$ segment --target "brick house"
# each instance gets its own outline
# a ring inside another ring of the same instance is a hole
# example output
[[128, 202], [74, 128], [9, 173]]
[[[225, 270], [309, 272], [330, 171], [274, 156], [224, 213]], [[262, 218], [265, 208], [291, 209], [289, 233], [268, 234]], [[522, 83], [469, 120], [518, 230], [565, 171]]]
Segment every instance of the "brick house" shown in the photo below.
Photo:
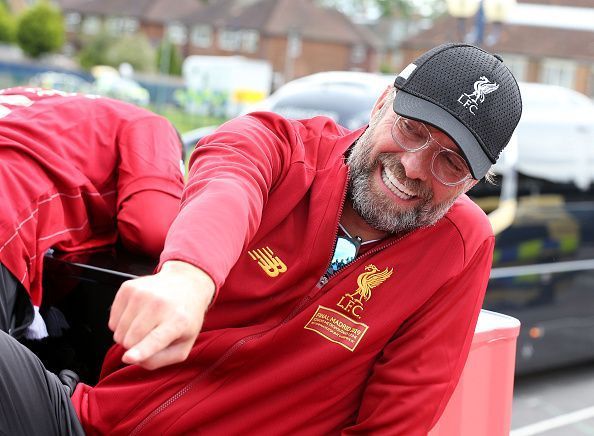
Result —
[[268, 60], [272, 65], [278, 84], [304, 75], [327, 70], [344, 70], [377, 71], [378, 67], [375, 48], [377, 40], [367, 29], [354, 23], [338, 11], [318, 6], [313, 0], [218, 0], [207, 2], [196, 0], [59, 0], [59, 4], [64, 12], [70, 41], [74, 44], [80, 44], [79, 35], [98, 33], [103, 25], [113, 34], [144, 32], [155, 45], [165, 36], [179, 46], [184, 56], [193, 55], [239, 55], [251, 58]]
[[[594, 0], [519, 0], [508, 21], [499, 28], [492, 24], [486, 24], [483, 46], [490, 51], [500, 54], [519, 80], [555, 84], [574, 89], [594, 98]], [[426, 50], [443, 42], [464, 40], [468, 34], [460, 35], [460, 23], [453, 17], [445, 15], [435, 21], [432, 27], [404, 41], [401, 46], [403, 57], [403, 66]], [[469, 19], [464, 28], [469, 32], [474, 24]], [[501, 35], [494, 41], [494, 35], [499, 29]]]
[[104, 29], [113, 35], [129, 34], [141, 31], [156, 45], [160, 42], [169, 22], [173, 22], [185, 14], [193, 13], [204, 4], [198, 0], [176, 0], [172, 2], [165, 0], [59, 0], [55, 1], [63, 11], [69, 41], [76, 46], [80, 45], [82, 39], [86, 36], [96, 35]]

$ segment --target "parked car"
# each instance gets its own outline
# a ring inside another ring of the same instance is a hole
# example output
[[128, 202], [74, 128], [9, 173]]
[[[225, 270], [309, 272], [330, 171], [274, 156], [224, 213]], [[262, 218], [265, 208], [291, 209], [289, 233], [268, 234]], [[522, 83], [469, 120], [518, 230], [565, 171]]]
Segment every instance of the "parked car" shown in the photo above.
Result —
[[[350, 129], [355, 129], [365, 125], [368, 121], [370, 112], [376, 99], [386, 87], [394, 81], [394, 77], [370, 73], [345, 71], [333, 71], [313, 74], [290, 82], [280, 87], [267, 98], [246, 108], [242, 114], [258, 111], [271, 111], [282, 115], [288, 118], [299, 119], [322, 115], [330, 117], [338, 123]], [[213, 132], [217, 126], [206, 126], [183, 133], [182, 138], [186, 150], [191, 151], [202, 137]]]
[[[513, 316], [522, 322], [518, 343], [516, 373], [520, 374], [594, 359], [594, 209], [594, 103], [571, 90], [543, 85], [521, 84], [524, 103], [524, 114], [517, 131], [517, 144], [509, 146], [496, 169], [501, 176], [498, 185], [481, 183], [469, 193], [488, 214], [497, 234], [492, 274], [487, 291], [484, 308]], [[102, 350], [109, 345], [111, 338], [105, 326], [106, 315], [101, 319], [91, 318], [97, 311], [97, 297], [107, 307], [120, 282], [127, 277], [151, 270], [153, 264], [126, 255], [116, 250], [107, 256], [76, 260], [54, 256], [47, 259], [47, 271], [69, 271], [46, 275], [56, 279], [54, 284], [48, 283], [46, 288], [61, 291], [65, 289], [64, 282], [74, 280], [79, 288], [61, 303], [66, 312], [76, 316], [84, 331], [99, 331], [105, 340]], [[289, 110], [296, 116], [314, 116], [318, 107], [321, 114], [334, 112], [339, 122], [355, 127], [366, 123], [374, 101], [385, 85], [379, 83], [385, 78], [372, 75], [337, 74], [333, 72], [317, 74], [315, 78], [299, 79], [274, 93], [264, 106], [253, 109]], [[201, 137], [215, 128], [198, 129], [195, 136], [184, 135], [184, 141], [191, 141], [192, 145]], [[79, 310], [84, 304], [90, 307], [88, 312]], [[356, 77], [350, 85], [347, 76]], [[89, 316], [95, 324], [89, 328]], [[368, 88], [361, 84], [369, 79]], [[368, 89], [369, 95], [361, 90]]]
[[93, 89], [94, 93], [124, 101], [141, 106], [147, 106], [150, 102], [150, 95], [149, 91], [131, 78], [122, 77], [118, 75], [105, 74], [97, 77], [93, 85]]
[[50, 89], [54, 89], [66, 92], [85, 93], [90, 93], [92, 90], [92, 83], [80, 76], [74, 74], [51, 71], [47, 71], [35, 75], [29, 79], [28, 84], [31, 86]]
[[185, 132], [181, 135], [183, 146], [187, 156], [190, 154], [200, 139], [205, 136], [215, 131], [218, 125], [211, 125], [197, 128], [190, 131]]
[[361, 72], [339, 71], [332, 71], [313, 74], [290, 82], [280, 87], [265, 100], [247, 108], [246, 112], [261, 110], [276, 112], [288, 118], [299, 119], [308, 118], [319, 115], [328, 116], [338, 123], [350, 129], [355, 129], [367, 124], [371, 109], [377, 98], [386, 87], [394, 82], [394, 77], [390, 76]]
[[134, 80], [130, 78], [121, 76], [118, 71], [110, 67], [101, 66], [104, 68], [101, 73], [96, 75], [95, 80], [91, 82], [80, 76], [74, 74], [49, 71], [37, 74], [30, 79], [28, 84], [32, 86], [69, 92], [73, 92], [87, 94], [96, 94], [117, 99], [141, 106], [147, 106], [150, 102], [150, 95], [149, 91]]

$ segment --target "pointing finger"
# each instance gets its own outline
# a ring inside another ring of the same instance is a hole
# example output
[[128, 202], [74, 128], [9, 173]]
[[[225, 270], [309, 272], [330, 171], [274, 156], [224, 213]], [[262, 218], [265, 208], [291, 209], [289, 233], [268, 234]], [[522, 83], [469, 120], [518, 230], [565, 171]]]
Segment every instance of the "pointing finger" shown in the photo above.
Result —
[[167, 348], [173, 341], [177, 339], [178, 335], [172, 323], [164, 323], [154, 328], [139, 342], [128, 350], [123, 356], [122, 361], [129, 364], [135, 364], [143, 361]]

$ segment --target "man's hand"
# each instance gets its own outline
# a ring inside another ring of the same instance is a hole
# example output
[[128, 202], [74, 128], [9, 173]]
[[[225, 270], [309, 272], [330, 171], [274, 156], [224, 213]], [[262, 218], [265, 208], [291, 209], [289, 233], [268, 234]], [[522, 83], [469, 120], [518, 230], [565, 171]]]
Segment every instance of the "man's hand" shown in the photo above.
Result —
[[157, 274], [124, 282], [117, 293], [112, 306], [108, 326], [114, 333], [114, 341], [127, 349], [122, 359], [124, 363], [137, 364], [148, 369], [153, 369], [182, 361], [186, 359], [201, 329], [205, 313], [215, 292], [215, 286], [211, 278], [200, 269], [181, 261], [167, 261]]

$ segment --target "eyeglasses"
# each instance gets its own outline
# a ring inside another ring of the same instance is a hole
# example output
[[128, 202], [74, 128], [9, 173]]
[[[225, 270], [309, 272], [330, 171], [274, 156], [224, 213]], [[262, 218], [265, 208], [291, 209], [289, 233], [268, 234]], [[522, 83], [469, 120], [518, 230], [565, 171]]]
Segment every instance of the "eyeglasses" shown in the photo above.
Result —
[[333, 274], [348, 264], [355, 259], [362, 244], [362, 240], [358, 237], [351, 237], [347, 235], [340, 235], [337, 239], [336, 245], [330, 265], [326, 273], [329, 276]]
[[391, 130], [392, 137], [396, 144], [405, 151], [410, 152], [415, 152], [428, 148], [432, 142], [439, 148], [434, 153], [431, 162], [431, 172], [436, 179], [443, 184], [449, 186], [453, 186], [458, 185], [472, 177], [465, 159], [457, 153], [443, 146], [436, 140], [432, 136], [426, 125], [421, 122], [400, 116], [397, 116]]

